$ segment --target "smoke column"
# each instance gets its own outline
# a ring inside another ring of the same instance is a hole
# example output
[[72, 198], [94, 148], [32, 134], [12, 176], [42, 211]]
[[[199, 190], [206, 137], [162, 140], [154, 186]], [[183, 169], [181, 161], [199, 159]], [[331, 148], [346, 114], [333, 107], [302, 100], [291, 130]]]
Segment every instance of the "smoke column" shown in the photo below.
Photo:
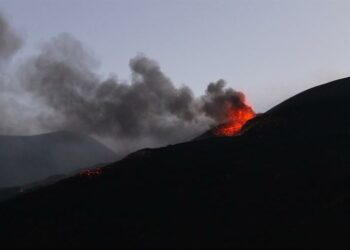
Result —
[[[143, 55], [139, 55], [130, 60], [131, 80], [127, 82], [119, 81], [116, 77], [102, 78], [95, 71], [97, 64], [95, 59], [87, 51], [82, 44], [71, 35], [64, 33], [53, 38], [42, 46], [38, 54], [28, 58], [17, 67], [14, 74], [7, 79], [2, 78], [1, 87], [6, 96], [10, 94], [9, 85], [16, 86], [16, 90], [11, 95], [15, 98], [1, 98], [1, 104], [6, 109], [6, 114], [0, 123], [0, 132], [7, 134], [64, 130], [75, 131], [93, 136], [110, 145], [115, 151], [125, 153], [146, 146], [158, 146], [174, 143], [193, 138], [213, 126], [227, 121], [226, 114], [228, 109], [240, 106], [244, 100], [243, 94], [225, 86], [225, 82], [221, 80], [209, 84], [204, 95], [199, 97], [194, 97], [193, 93], [189, 87], [185, 86], [177, 88], [172, 82], [162, 71], [158, 63]], [[3, 18], [0, 18], [0, 56], [2, 61], [8, 61], [22, 43]], [[18, 100], [24, 100], [21, 104]]]

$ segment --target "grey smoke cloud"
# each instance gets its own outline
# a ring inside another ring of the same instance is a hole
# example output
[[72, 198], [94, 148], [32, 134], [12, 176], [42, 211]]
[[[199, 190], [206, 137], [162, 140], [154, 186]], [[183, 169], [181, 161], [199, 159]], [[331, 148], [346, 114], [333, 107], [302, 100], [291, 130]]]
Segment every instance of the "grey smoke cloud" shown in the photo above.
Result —
[[[113, 146], [116, 150], [125, 152], [148, 146], [158, 146], [190, 139], [205, 131], [211, 126], [225, 122], [227, 109], [242, 105], [244, 98], [243, 94], [225, 86], [224, 79], [209, 84], [205, 94], [200, 97], [196, 97], [188, 86], [176, 87], [169, 78], [162, 71], [157, 62], [143, 55], [139, 55], [130, 60], [131, 77], [130, 82], [123, 82], [114, 77], [103, 79], [96, 72], [97, 61], [84, 47], [79, 41], [69, 34], [60, 34], [43, 45], [39, 54], [33, 56], [23, 63], [16, 71], [16, 78], [23, 89], [23, 95], [30, 95], [32, 108], [36, 106], [32, 120], [28, 119], [27, 126], [33, 126], [38, 130], [49, 131], [62, 130], [77, 131], [97, 137]], [[7, 25], [6, 32], [0, 32], [1, 41], [7, 41], [14, 37]], [[8, 57], [9, 53], [1, 52], [2, 50], [11, 51], [6, 43], [0, 50], [0, 56]], [[20, 116], [21, 112], [15, 108], [10, 113]]]
[[203, 104], [202, 108], [206, 115], [214, 119], [217, 123], [222, 123], [226, 121], [226, 115], [228, 110], [232, 108], [236, 107], [240, 108], [241, 106], [245, 105], [245, 97], [243, 93], [236, 91], [231, 88], [225, 88], [226, 82], [221, 79], [216, 82], [211, 83], [207, 86], [206, 93], [202, 98], [203, 100]]
[[10, 59], [21, 46], [22, 45], [22, 41], [15, 31], [11, 28], [7, 21], [0, 15], [0, 59], [1, 61]]

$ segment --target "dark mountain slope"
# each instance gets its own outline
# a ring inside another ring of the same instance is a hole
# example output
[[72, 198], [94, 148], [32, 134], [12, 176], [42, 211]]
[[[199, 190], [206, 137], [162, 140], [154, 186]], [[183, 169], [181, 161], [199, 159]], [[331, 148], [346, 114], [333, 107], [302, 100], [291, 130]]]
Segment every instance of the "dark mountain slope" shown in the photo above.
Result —
[[116, 156], [112, 151], [93, 139], [86, 136], [75, 133], [67, 132], [61, 132], [44, 134], [33, 136], [0, 136], [0, 187], [22, 185], [41, 180], [53, 175], [63, 174], [67, 174], [78, 169], [90, 167], [96, 164], [115, 160]]
[[[317, 118], [312, 126], [306, 126], [310, 133], [286, 133], [286, 126], [275, 126], [273, 131], [269, 122], [260, 124], [256, 118], [256, 124], [250, 127], [248, 132], [240, 136], [229, 138], [212, 138], [180, 144], [163, 148], [136, 152], [123, 160], [102, 169], [102, 174], [94, 176], [79, 175], [0, 204], [0, 239], [3, 244], [8, 244], [14, 249], [184, 249], [192, 248], [203, 249], [300, 248], [329, 248], [349, 246], [348, 237], [350, 222], [350, 136], [343, 130], [332, 130], [328, 133], [314, 133], [314, 128], [318, 129], [319, 123]], [[347, 122], [343, 114], [335, 117], [336, 128]], [[298, 124], [292, 116], [284, 115], [285, 124]], [[292, 103], [283, 108], [288, 109], [299, 103]], [[323, 102], [316, 97], [317, 104]], [[322, 105], [316, 107], [322, 109]]]
[[298, 94], [290, 98], [249, 122], [247, 127], [256, 127], [253, 131], [260, 131], [263, 133], [282, 133], [311, 135], [309, 134], [319, 135], [339, 133], [350, 133], [350, 78], [345, 78], [321, 85]]
[[[350, 78], [345, 78], [314, 87], [298, 94], [277, 105], [263, 114], [259, 114], [253, 119], [248, 122], [243, 129], [244, 133], [262, 134], [291, 134], [306, 135], [315, 134], [313, 135], [331, 133], [350, 133]], [[199, 140], [209, 138], [215, 136], [215, 132], [219, 126], [205, 132], [193, 140]]]

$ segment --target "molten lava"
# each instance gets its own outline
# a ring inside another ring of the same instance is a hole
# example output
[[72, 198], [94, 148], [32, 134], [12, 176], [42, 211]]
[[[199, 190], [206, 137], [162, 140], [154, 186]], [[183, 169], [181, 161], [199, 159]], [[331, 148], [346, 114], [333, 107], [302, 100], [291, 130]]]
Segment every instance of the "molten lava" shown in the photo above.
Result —
[[102, 172], [101, 168], [94, 168], [96, 169], [91, 169], [85, 170], [81, 172], [81, 175], [88, 176], [97, 176], [101, 174]]
[[256, 115], [252, 108], [243, 102], [239, 107], [234, 107], [232, 106], [227, 112], [228, 122], [220, 126], [219, 127], [214, 133], [218, 136], [233, 136], [238, 134], [247, 121], [255, 117]]

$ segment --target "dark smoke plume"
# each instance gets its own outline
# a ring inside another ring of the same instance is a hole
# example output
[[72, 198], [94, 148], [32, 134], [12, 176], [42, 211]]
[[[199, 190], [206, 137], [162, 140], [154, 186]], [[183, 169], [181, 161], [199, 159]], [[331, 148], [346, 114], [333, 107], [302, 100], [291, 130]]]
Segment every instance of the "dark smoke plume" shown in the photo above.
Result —
[[214, 83], [211, 83], [207, 86], [206, 93], [202, 98], [203, 102], [202, 110], [204, 111], [206, 115], [214, 119], [218, 124], [226, 122], [226, 115], [228, 110], [235, 107], [239, 108], [245, 104], [245, 97], [242, 92], [238, 92], [230, 88], [225, 88], [226, 82], [221, 79]]
[[[97, 65], [96, 61], [76, 39], [68, 34], [61, 34], [42, 46], [40, 53], [29, 59], [18, 68], [15, 78], [23, 89], [23, 95], [29, 95], [31, 107], [36, 107], [31, 116], [32, 120], [24, 124], [33, 126], [38, 130], [48, 131], [65, 130], [82, 132], [99, 138], [113, 146], [116, 150], [124, 152], [147, 146], [158, 146], [170, 143], [174, 143], [194, 137], [212, 126], [225, 121], [226, 110], [232, 107], [242, 105], [244, 97], [241, 93], [225, 87], [225, 82], [221, 80], [209, 84], [205, 94], [199, 98], [195, 98], [192, 92], [187, 86], [175, 87], [171, 80], [162, 72], [158, 64], [145, 56], [140, 55], [130, 60], [131, 78], [129, 83], [120, 81], [115, 77], [103, 79], [94, 71]], [[14, 35], [8, 30], [1, 33], [0, 41], [8, 41]], [[10, 111], [15, 115], [21, 115], [17, 108]], [[0, 53], [5, 54], [0, 47]]]

